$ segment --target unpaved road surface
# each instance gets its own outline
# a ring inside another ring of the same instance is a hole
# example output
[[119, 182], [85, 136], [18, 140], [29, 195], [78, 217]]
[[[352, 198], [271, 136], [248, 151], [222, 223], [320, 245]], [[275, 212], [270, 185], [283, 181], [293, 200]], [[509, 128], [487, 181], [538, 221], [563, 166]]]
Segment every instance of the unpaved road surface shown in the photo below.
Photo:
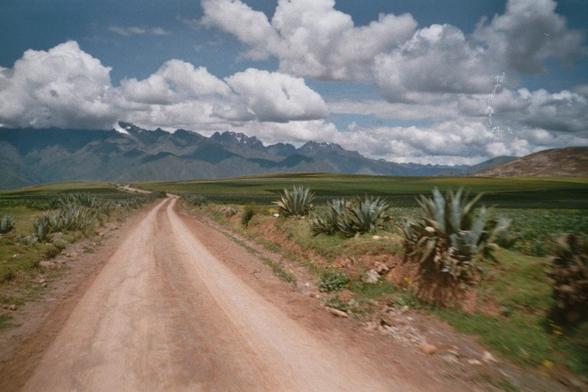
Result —
[[[366, 391], [463, 390], [416, 375], [405, 377], [406, 370], [396, 371], [403, 366], [365, 353], [351, 338], [325, 334], [302, 321], [306, 309], [298, 309], [300, 321], [285, 311], [267, 296], [255, 289], [231, 267], [214, 255], [205, 244], [211, 238], [203, 238], [176, 209], [177, 198], [168, 198], [154, 206], [125, 238], [81, 298], [23, 386], [25, 391], [264, 391]], [[216, 239], [216, 246], [228, 249], [235, 244], [220, 235], [227, 245]], [[321, 315], [339, 323], [350, 322], [336, 320], [323, 311]]]
[[126, 185], [119, 186], [119, 189], [129, 192], [134, 193], [150, 194], [152, 192], [138, 188], [133, 187], [130, 185], [126, 184]]

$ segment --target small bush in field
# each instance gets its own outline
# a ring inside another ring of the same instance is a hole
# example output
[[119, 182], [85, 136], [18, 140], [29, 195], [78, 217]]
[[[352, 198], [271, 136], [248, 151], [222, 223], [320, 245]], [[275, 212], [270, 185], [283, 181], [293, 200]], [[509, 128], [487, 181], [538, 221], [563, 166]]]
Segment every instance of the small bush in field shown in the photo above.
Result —
[[204, 196], [200, 195], [186, 195], [188, 196], [184, 196], [185, 200], [190, 204], [197, 207], [202, 206], [208, 203], [208, 199]]
[[247, 227], [249, 223], [255, 214], [255, 213], [254, 209], [250, 206], [246, 206], [243, 211], [242, 215], [241, 216], [241, 224], [246, 227]]
[[322, 233], [329, 234], [334, 234], [339, 232], [349, 237], [359, 234], [373, 232], [384, 227], [385, 223], [389, 220], [389, 204], [380, 198], [374, 198], [370, 196], [366, 196], [362, 199], [358, 198], [353, 200], [338, 199], [334, 199], [328, 202], [325, 208], [313, 215], [311, 219], [311, 229], [315, 235]]
[[220, 212], [226, 217], [229, 218], [238, 214], [239, 210], [237, 208], [229, 206], [224, 206], [220, 208]]
[[349, 204], [338, 221], [339, 230], [346, 236], [351, 236], [358, 234], [370, 233], [382, 228], [389, 218], [388, 214], [389, 206], [387, 202], [379, 198], [375, 198], [370, 196], [366, 196], [362, 199], [356, 199]]
[[36, 238], [39, 242], [45, 242], [49, 239], [49, 235], [53, 232], [55, 225], [55, 221], [53, 216], [45, 214], [37, 218], [33, 223], [33, 233]]
[[96, 210], [100, 207], [85, 207], [72, 204], [65, 204], [59, 211], [55, 217], [54, 230], [56, 232], [73, 231], [78, 230], [82, 231], [88, 228], [95, 227], [98, 223], [99, 211]]
[[55, 257], [61, 253], [61, 249], [54, 245], [50, 245], [45, 251], [45, 257], [49, 259], [51, 259]]
[[350, 281], [349, 277], [344, 273], [332, 270], [327, 270], [321, 274], [320, 279], [319, 286], [319, 290], [325, 292], [330, 292], [337, 291], [342, 289], [348, 285]]
[[569, 235], [560, 239], [559, 245], [554, 256], [551, 260], [548, 272], [548, 275], [552, 283], [555, 305], [551, 312], [551, 316], [555, 321], [573, 324], [583, 320], [588, 314], [588, 243], [583, 239], [575, 235]]
[[313, 234], [316, 235], [322, 233], [332, 235], [339, 231], [339, 221], [349, 206], [350, 202], [344, 199], [334, 199], [326, 203], [325, 207], [313, 214], [310, 221]]
[[4, 234], [9, 232], [13, 230], [14, 228], [14, 221], [12, 217], [8, 215], [0, 217], [0, 234]]

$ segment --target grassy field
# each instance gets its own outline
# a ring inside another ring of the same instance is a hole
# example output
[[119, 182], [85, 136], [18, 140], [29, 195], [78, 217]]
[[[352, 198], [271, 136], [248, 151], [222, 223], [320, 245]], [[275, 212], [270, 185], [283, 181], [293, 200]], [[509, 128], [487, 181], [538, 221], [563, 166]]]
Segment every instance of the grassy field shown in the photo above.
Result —
[[25, 187], [9, 190], [0, 190], [0, 204], [10, 204], [11, 200], [21, 204], [23, 200], [33, 200], [46, 201], [53, 197], [63, 194], [72, 193], [88, 193], [101, 197], [115, 199], [128, 197], [128, 193], [118, 190], [114, 184], [103, 182], [70, 182], [66, 183], [58, 183]]
[[301, 184], [311, 188], [321, 200], [337, 196], [347, 196], [368, 194], [382, 196], [391, 201], [395, 207], [415, 206], [414, 196], [420, 193], [429, 193], [434, 186], [444, 190], [462, 187], [475, 192], [486, 192], [485, 200], [489, 204], [514, 208], [588, 208], [588, 178], [491, 178], [469, 177], [398, 177], [316, 174], [290, 174], [286, 175], [272, 175], [256, 177], [243, 177], [230, 179], [156, 183], [152, 182], [136, 184], [145, 189], [170, 192], [179, 194], [188, 193], [199, 194], [218, 202], [267, 204], [274, 200], [281, 190], [294, 184]]

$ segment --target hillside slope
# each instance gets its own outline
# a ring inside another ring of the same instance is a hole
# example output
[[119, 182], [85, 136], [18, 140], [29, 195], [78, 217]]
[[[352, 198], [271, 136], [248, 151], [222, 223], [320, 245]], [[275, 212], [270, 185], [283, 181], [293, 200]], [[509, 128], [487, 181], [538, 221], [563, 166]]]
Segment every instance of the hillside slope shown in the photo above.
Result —
[[569, 147], [565, 148], [545, 150], [525, 156], [495, 167], [478, 172], [476, 176], [572, 176], [581, 177], [588, 176], [588, 147]]

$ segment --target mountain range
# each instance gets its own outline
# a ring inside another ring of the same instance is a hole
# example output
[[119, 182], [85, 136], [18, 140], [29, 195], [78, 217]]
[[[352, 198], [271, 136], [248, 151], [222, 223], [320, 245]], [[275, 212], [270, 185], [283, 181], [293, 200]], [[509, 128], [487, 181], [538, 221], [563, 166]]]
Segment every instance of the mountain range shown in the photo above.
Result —
[[278, 172], [324, 172], [405, 176], [468, 175], [511, 161], [515, 157], [501, 157], [473, 166], [424, 165], [411, 163], [403, 164], [368, 158], [355, 151], [349, 151], [336, 144], [310, 141], [299, 147], [284, 142], [266, 146], [257, 138], [234, 132], [215, 133], [208, 138], [196, 132], [180, 129], [172, 133], [160, 129], [146, 130], [129, 123], [120, 122], [116, 130], [36, 129], [16, 129], [0, 128], [0, 188], [11, 188], [42, 183], [77, 180], [135, 181], [150, 180], [176, 180], [217, 178]]

